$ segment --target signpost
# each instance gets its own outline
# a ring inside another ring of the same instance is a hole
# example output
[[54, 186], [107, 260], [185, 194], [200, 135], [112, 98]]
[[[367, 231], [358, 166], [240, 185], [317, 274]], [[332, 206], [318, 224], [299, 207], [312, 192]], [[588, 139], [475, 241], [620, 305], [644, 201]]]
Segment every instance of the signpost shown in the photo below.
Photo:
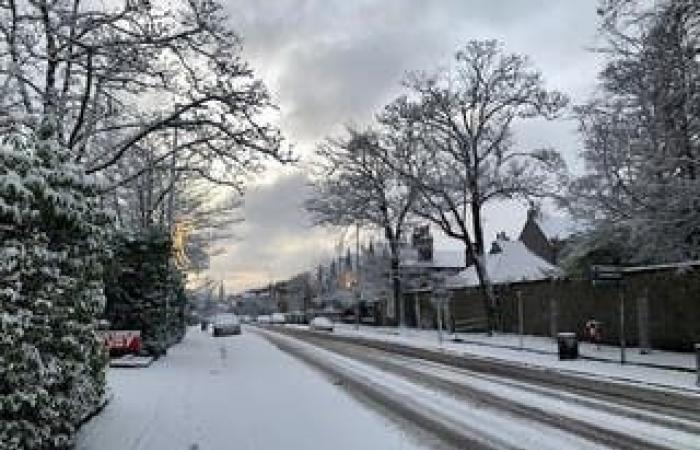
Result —
[[519, 348], [522, 350], [524, 347], [524, 309], [523, 305], [522, 292], [518, 289], [516, 292], [517, 299], [518, 313], [518, 319], [519, 341]]
[[602, 265], [593, 265], [591, 267], [590, 274], [591, 280], [594, 286], [617, 286], [622, 280], [622, 268], [618, 266]]
[[618, 288], [619, 308], [619, 332], [620, 354], [620, 363], [623, 364], [626, 362], [626, 356], [625, 349], [626, 345], [625, 334], [625, 304], [623, 280], [623, 270], [620, 266], [600, 265], [592, 265], [590, 273], [593, 286], [602, 287], [610, 286]]
[[449, 296], [449, 292], [445, 286], [445, 279], [444, 275], [437, 273], [430, 275], [429, 280], [431, 296], [431, 303], [432, 303], [436, 313], [436, 323], [438, 339], [439, 344], [442, 345], [444, 339], [443, 335], [443, 331], [445, 327], [444, 319], [445, 309]]

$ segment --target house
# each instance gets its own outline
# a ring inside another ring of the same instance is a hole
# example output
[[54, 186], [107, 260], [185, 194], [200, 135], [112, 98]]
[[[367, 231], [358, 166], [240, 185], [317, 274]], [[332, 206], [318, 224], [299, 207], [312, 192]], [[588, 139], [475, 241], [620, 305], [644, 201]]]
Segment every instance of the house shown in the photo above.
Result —
[[406, 245], [402, 248], [399, 270], [402, 282], [402, 306], [406, 325], [424, 328], [433, 328], [436, 324], [435, 306], [433, 302], [433, 288], [437, 285], [442, 285], [445, 278], [455, 275], [466, 267], [466, 255], [463, 249], [438, 249], [434, 247], [433, 240], [429, 227], [426, 225], [415, 228], [412, 233], [410, 245]]
[[[533, 252], [521, 241], [511, 241], [501, 232], [494, 242], [490, 251], [486, 256], [486, 270], [491, 284], [496, 285], [546, 280], [563, 276], [563, 271], [559, 268]], [[445, 281], [447, 288], [452, 290], [457, 289], [477, 287], [480, 285], [475, 266], [473, 265], [448, 278]]]
[[[504, 233], [499, 233], [490, 251], [485, 258], [486, 269], [490, 282], [497, 294], [497, 304], [504, 303], [503, 293], [515, 286], [562, 278], [564, 274], [561, 269], [533, 252], [520, 240], [512, 241], [507, 238]], [[478, 331], [486, 329], [486, 315], [482, 294], [478, 289], [480, 282], [475, 266], [473, 265], [446, 279], [445, 283], [446, 287], [451, 293], [450, 317], [452, 321], [451, 328], [460, 331]], [[502, 322], [502, 317], [497, 317], [498, 322]]]
[[528, 211], [526, 221], [518, 239], [533, 253], [551, 264], [556, 265], [560, 263], [561, 251], [572, 236], [581, 230], [581, 226], [568, 217], [551, 215], [544, 213], [540, 208], [533, 205]]

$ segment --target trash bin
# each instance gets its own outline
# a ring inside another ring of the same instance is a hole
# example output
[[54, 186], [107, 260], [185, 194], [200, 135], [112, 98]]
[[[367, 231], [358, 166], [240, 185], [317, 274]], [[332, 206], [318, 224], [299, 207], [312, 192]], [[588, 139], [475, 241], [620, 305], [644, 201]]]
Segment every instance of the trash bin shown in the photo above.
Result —
[[557, 334], [558, 350], [560, 360], [569, 360], [578, 358], [578, 342], [577, 338], [576, 333], [572, 332], [563, 332]]

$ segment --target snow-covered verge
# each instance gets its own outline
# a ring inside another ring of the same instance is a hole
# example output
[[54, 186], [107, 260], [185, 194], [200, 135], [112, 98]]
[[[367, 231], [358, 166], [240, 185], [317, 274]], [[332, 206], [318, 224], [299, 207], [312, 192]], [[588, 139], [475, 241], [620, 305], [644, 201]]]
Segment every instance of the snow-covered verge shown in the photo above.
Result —
[[[696, 384], [697, 376], [691, 372], [665, 369], [628, 364], [622, 365], [617, 363], [584, 359], [560, 361], [557, 357], [555, 343], [547, 338], [527, 337], [524, 344], [528, 347], [539, 348], [542, 352], [527, 351], [506, 347], [508, 345], [519, 346], [519, 338], [515, 336], [488, 336], [459, 334], [466, 342], [454, 342], [448, 339], [453, 336], [445, 333], [443, 343], [438, 342], [437, 331], [430, 330], [403, 329], [361, 326], [357, 331], [353, 325], [336, 324], [335, 334], [352, 337], [356, 336], [365, 338], [376, 339], [461, 355], [485, 358], [490, 358], [539, 367], [599, 378], [603, 380], [641, 384], [700, 394], [700, 388]], [[690, 354], [675, 354], [671, 352], [654, 352], [649, 355], [641, 355], [630, 348], [627, 353], [629, 358], [647, 358], [656, 360], [660, 363], [681, 364], [690, 368], [694, 363], [694, 356]], [[613, 348], [601, 349], [601, 353], [614, 358], [618, 355]], [[583, 354], [596, 352], [595, 348], [589, 348], [584, 343]]]
[[144, 369], [108, 369], [108, 381], [114, 393], [114, 398], [101, 414], [89, 421], [79, 432], [77, 450], [160, 450], [183, 449], [217, 450], [240, 449], [272, 450], [317, 449], [350, 450], [359, 449], [414, 450], [431, 447], [415, 440], [394, 423], [363, 405], [316, 371], [276, 348], [263, 338], [246, 331], [240, 336], [216, 338], [191, 327], [182, 343], [172, 348], [167, 355]]

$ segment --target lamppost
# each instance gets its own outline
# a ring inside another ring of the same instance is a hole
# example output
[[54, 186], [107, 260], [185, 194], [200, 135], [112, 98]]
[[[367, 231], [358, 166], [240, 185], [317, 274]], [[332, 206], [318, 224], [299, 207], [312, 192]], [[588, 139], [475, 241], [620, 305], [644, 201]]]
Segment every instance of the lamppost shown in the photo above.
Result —
[[356, 324], [355, 326], [356, 330], [359, 330], [360, 320], [360, 306], [362, 298], [361, 277], [360, 259], [359, 236], [359, 223], [356, 223], [356, 271], [355, 282], [357, 291], [356, 294], [356, 309], [355, 313], [356, 319]]

